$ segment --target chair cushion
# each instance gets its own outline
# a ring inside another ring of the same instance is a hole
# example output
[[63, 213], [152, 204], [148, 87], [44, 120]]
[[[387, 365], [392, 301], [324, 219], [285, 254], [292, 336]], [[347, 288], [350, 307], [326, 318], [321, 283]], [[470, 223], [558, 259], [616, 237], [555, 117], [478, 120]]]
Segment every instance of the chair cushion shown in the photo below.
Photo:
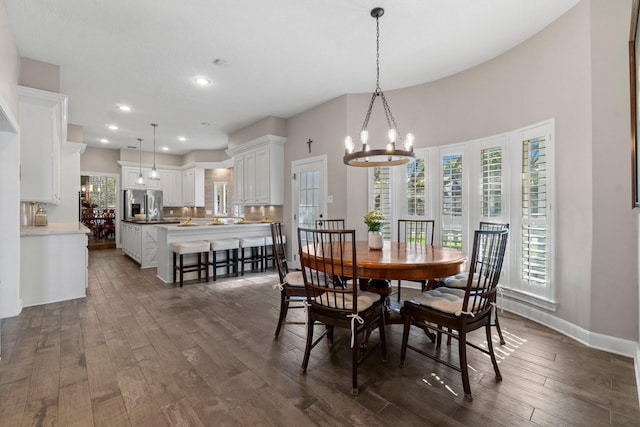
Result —
[[[469, 274], [468, 270], [462, 272], [452, 276], [447, 277], [441, 280], [447, 288], [466, 288]], [[477, 275], [475, 273], [473, 282], [472, 287], [477, 287], [478, 285]]]
[[293, 287], [304, 287], [304, 280], [303, 275], [301, 271], [291, 271], [286, 275], [285, 280], [286, 284]]
[[459, 315], [462, 310], [462, 308], [465, 291], [460, 289], [442, 288], [437, 288], [432, 290], [426, 291], [415, 297], [411, 300], [421, 305], [432, 308], [439, 311]]
[[250, 237], [240, 238], [240, 247], [246, 248], [251, 247], [260, 247], [265, 245], [265, 237], [261, 236], [254, 236]]
[[211, 248], [212, 251], [224, 250], [239, 249], [239, 240], [234, 238], [228, 238], [226, 239], [222, 239], [210, 240]]
[[210, 249], [210, 242], [202, 240], [197, 240], [199, 241], [195, 241], [176, 243], [172, 243], [170, 246], [171, 251], [178, 254], [191, 254], [195, 253], [208, 252]]
[[[316, 303], [333, 308], [346, 309], [348, 310], [353, 308], [353, 300], [352, 293], [344, 293], [344, 304], [342, 304], [343, 300], [341, 294], [334, 298], [333, 292], [325, 292], [316, 298]], [[358, 312], [363, 312], [372, 306], [375, 302], [380, 301], [380, 295], [373, 293], [364, 291], [357, 294], [357, 300]]]

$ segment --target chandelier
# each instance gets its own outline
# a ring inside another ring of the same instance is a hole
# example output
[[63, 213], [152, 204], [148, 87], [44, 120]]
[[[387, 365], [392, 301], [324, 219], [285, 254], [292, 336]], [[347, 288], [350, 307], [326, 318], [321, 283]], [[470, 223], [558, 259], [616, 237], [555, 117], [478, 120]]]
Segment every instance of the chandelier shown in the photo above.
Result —
[[[360, 133], [357, 150], [355, 144], [350, 136], [345, 137], [345, 154], [343, 160], [344, 164], [351, 166], [364, 167], [389, 166], [405, 164], [414, 159], [413, 146], [414, 137], [413, 133], [407, 133], [404, 140], [398, 130], [392, 113], [383, 92], [380, 87], [379, 46], [379, 18], [385, 13], [383, 8], [377, 7], [371, 10], [371, 16], [376, 19], [376, 88], [372, 95], [371, 100]], [[371, 149], [368, 142], [369, 136], [367, 129], [373, 106], [377, 96], [381, 98], [388, 126], [388, 143], [384, 149]], [[397, 146], [404, 147], [398, 150]]]

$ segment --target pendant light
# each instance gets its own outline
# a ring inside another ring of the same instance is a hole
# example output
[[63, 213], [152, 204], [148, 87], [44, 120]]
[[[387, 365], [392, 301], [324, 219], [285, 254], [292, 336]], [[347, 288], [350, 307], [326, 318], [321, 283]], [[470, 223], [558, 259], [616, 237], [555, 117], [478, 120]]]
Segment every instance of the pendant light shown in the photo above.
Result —
[[[372, 17], [376, 19], [376, 69], [377, 81], [376, 88], [372, 95], [361, 130], [358, 150], [355, 150], [355, 145], [350, 136], [345, 137], [345, 154], [343, 160], [344, 164], [351, 166], [364, 167], [402, 165], [416, 158], [413, 152], [413, 141], [415, 136], [411, 133], [407, 133], [404, 139], [404, 149], [397, 149], [395, 144], [402, 144], [403, 140], [390, 109], [384, 94], [380, 87], [379, 48], [379, 19], [384, 13], [384, 8], [376, 7], [370, 13]], [[381, 98], [388, 126], [388, 143], [385, 149], [371, 149], [368, 141], [369, 135], [367, 129], [373, 106], [377, 96]]]
[[150, 178], [155, 180], [159, 179], [159, 175], [156, 169], [156, 158], [155, 160], [156, 154], [156, 127], [159, 126], [155, 123], [150, 123], [153, 128], [153, 164], [149, 179]]
[[136, 184], [140, 185], [144, 185], [144, 180], [142, 172], [141, 153], [141, 145], [143, 140], [142, 138], [138, 138], [139, 146], [139, 167], [140, 167], [139, 171], [139, 175], [136, 181]]

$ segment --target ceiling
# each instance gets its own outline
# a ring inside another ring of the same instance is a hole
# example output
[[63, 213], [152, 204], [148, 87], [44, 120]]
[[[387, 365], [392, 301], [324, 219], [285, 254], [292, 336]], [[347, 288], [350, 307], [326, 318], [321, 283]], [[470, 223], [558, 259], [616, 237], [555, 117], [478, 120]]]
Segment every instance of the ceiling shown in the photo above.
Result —
[[[369, 14], [374, 6], [384, 7], [385, 14], [380, 20], [380, 86], [386, 91], [447, 77], [486, 61], [506, 51], [535, 34], [576, 4], [579, 0], [269, 0], [192, 0], [187, 2], [148, 0], [4, 0], [20, 56], [60, 66], [60, 91], [69, 96], [69, 122], [83, 127], [84, 142], [90, 146], [118, 149], [138, 145], [136, 138], [143, 138], [142, 151], [153, 151], [153, 123], [157, 123], [156, 148], [168, 147], [168, 154], [183, 154], [193, 150], [226, 148], [229, 134], [268, 116], [287, 118], [345, 93], [372, 92], [375, 88], [375, 21]], [[200, 75], [213, 81], [209, 87], [198, 87], [193, 80]], [[120, 112], [120, 104], [131, 105], [132, 112]], [[108, 130], [110, 123], [119, 126], [117, 131]], [[226, 62], [215, 64], [217, 58]]]

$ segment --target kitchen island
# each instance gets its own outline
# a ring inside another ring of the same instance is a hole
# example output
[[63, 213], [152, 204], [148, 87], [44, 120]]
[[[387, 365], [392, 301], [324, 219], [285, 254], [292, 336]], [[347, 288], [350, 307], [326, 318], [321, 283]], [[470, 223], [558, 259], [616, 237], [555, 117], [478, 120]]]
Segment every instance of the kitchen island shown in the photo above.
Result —
[[179, 220], [121, 220], [121, 246], [123, 253], [130, 257], [135, 261], [140, 264], [141, 268], [157, 267], [157, 225], [179, 224]]
[[20, 291], [23, 307], [49, 303], [85, 297], [88, 280], [88, 255], [87, 244], [89, 229], [79, 222], [62, 222], [58, 223], [50, 223], [46, 226], [30, 226], [21, 228], [20, 235], [21, 266]]
[[[199, 224], [195, 223], [191, 225], [171, 224], [173, 225], [157, 225], [157, 241], [158, 251], [157, 276], [166, 283], [173, 283], [172, 267], [173, 263], [172, 253], [169, 248], [171, 243], [184, 242], [198, 240], [211, 240], [229, 238], [239, 238], [253, 236], [271, 236], [270, 222], [245, 222], [247, 223], [225, 224]], [[197, 277], [197, 273], [194, 272], [185, 274], [185, 280], [193, 279]]]

